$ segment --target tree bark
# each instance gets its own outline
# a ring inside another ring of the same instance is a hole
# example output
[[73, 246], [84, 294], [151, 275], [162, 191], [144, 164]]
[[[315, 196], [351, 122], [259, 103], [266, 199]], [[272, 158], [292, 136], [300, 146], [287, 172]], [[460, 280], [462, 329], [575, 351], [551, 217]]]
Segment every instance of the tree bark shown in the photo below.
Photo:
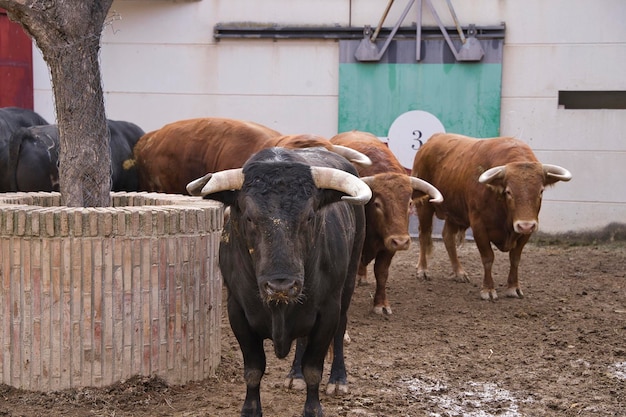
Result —
[[106, 16], [113, 0], [0, 0], [0, 7], [5, 8], [12, 19], [18, 21], [35, 41], [50, 69], [60, 138], [59, 171], [60, 189], [64, 205], [76, 207], [105, 207], [110, 205], [111, 173], [110, 151], [99, 63], [100, 38]]

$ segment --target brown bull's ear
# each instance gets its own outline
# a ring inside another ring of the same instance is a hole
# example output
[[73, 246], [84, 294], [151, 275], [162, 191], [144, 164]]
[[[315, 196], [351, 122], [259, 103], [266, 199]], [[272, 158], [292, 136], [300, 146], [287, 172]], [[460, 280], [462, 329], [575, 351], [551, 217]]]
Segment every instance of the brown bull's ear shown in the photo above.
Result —
[[505, 188], [501, 183], [497, 183], [495, 182], [492, 184], [485, 184], [486, 187], [493, 192], [502, 196], [505, 194]]

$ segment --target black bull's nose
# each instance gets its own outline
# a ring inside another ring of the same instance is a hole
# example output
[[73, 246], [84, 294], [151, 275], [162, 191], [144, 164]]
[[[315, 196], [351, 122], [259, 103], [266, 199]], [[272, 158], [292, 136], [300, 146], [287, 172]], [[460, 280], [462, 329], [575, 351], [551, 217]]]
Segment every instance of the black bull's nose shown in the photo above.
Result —
[[283, 303], [289, 303], [298, 299], [302, 290], [302, 284], [300, 280], [290, 277], [268, 277], [268, 279], [260, 279], [259, 285], [262, 296], [266, 302]]

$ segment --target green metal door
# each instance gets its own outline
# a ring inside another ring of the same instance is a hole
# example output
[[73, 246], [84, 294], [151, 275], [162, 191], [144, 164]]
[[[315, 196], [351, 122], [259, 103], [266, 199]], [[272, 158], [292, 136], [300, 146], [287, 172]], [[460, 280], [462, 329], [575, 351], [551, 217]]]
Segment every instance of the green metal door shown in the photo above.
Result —
[[[354, 58], [354, 53], [360, 41], [348, 40], [340, 42], [338, 132], [356, 129], [370, 132], [389, 143], [397, 138], [388, 137], [389, 129], [396, 119], [407, 112], [418, 110], [431, 114], [440, 121], [446, 132], [453, 132], [476, 137], [490, 137], [499, 135], [503, 39], [480, 40], [486, 55], [478, 62], [456, 62], [452, 52], [443, 38], [422, 40], [420, 62], [416, 61], [415, 40], [393, 40], [381, 61], [361, 63]], [[413, 145], [405, 151], [414, 154], [417, 150]], [[420, 126], [415, 126], [407, 135], [420, 130]], [[403, 160], [408, 158], [403, 151]], [[429, 138], [423, 137], [422, 142]]]

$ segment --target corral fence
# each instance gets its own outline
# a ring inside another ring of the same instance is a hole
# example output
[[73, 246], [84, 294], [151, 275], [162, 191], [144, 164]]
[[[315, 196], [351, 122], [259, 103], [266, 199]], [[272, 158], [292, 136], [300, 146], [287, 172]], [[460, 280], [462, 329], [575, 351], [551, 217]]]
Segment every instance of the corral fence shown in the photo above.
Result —
[[60, 193], [8, 193], [0, 195], [0, 382], [19, 388], [45, 391], [88, 386], [100, 387], [124, 380], [134, 375], [159, 376], [169, 383], [180, 384], [203, 379], [214, 374], [220, 359], [220, 330], [222, 281], [217, 264], [217, 254], [223, 221], [223, 210], [219, 203], [194, 197], [152, 193], [112, 193], [112, 208], [75, 208], [60, 205]]

